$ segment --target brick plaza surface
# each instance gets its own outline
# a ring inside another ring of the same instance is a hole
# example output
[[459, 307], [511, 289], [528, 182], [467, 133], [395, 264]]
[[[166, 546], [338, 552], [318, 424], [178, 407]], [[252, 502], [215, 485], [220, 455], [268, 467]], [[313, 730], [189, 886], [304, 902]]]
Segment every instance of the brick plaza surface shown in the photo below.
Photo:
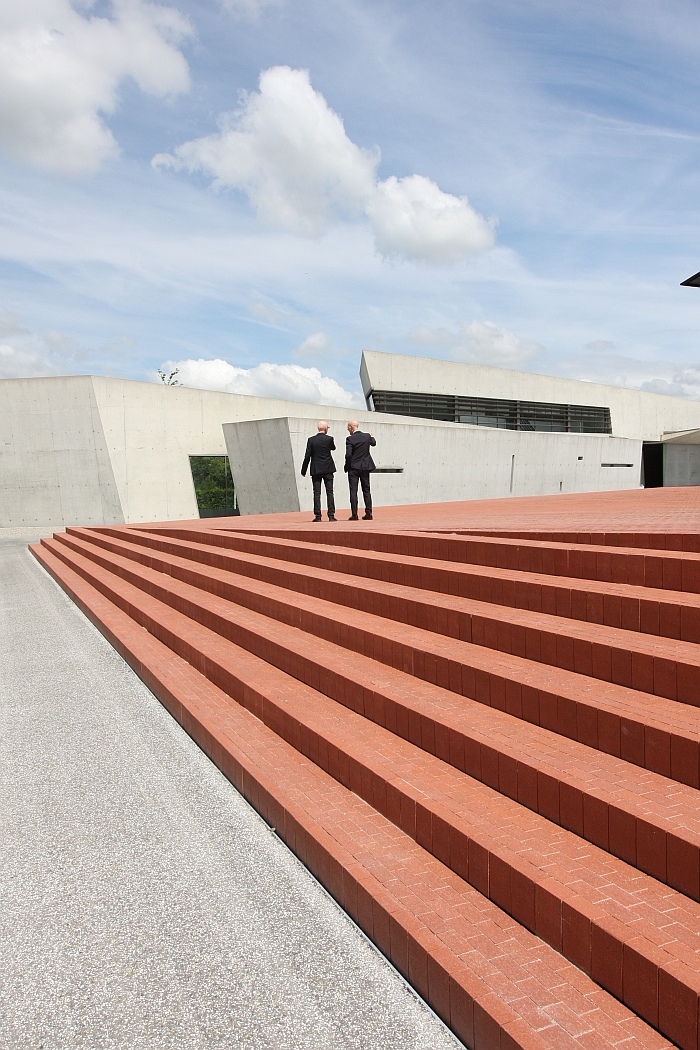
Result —
[[[690, 488], [654, 489], [578, 494], [561, 494], [549, 497], [522, 497], [384, 508], [375, 508], [374, 520], [358, 526], [363, 530], [422, 531], [449, 530], [523, 531], [545, 533], [564, 533], [583, 538], [615, 536], [619, 533], [640, 539], [650, 535], [656, 538], [682, 536], [689, 538], [700, 535], [700, 505], [697, 489]], [[308, 526], [310, 514], [302, 513], [263, 515], [241, 519], [236, 527], [252, 529]], [[209, 519], [207, 527], [228, 529], [231, 519]], [[330, 523], [323, 523], [322, 529], [331, 529]], [[202, 523], [197, 520], [191, 523], [197, 528]], [[672, 549], [685, 549], [674, 543]]]
[[166, 706], [469, 1047], [663, 1045], [666, 1038], [684, 1050], [697, 1050], [700, 985], [700, 738], [697, 709], [700, 705], [700, 493], [692, 488], [377, 509], [373, 523], [309, 525], [307, 514], [68, 530], [32, 550], [117, 647]]

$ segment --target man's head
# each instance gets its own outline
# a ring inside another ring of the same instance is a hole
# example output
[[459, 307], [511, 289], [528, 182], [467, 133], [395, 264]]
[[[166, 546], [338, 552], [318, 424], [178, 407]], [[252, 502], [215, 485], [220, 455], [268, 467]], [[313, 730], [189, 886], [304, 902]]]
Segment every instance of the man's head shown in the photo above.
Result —
[[352, 435], [355, 431], [359, 429], [359, 423], [355, 420], [353, 420], [348, 422], [347, 426], [348, 432]]
[[329, 426], [328, 422], [325, 420], [319, 420], [317, 426], [319, 432], [325, 434], [328, 432]]

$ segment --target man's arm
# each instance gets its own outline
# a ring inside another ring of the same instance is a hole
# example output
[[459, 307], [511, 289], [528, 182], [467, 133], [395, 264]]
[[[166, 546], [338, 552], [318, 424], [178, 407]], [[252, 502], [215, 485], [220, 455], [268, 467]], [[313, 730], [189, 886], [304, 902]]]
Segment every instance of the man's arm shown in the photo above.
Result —
[[301, 469], [301, 475], [305, 477], [307, 470], [312, 454], [311, 438], [307, 439], [307, 443], [305, 455]]
[[335, 442], [334, 444], [334, 440], [331, 436], [331, 440], [330, 451], [335, 451], [336, 449]]
[[346, 438], [346, 447], [345, 456], [344, 471], [348, 473], [352, 456], [352, 450], [353, 446], [352, 444], [351, 437]]
[[376, 446], [376, 440], [370, 431], [370, 440], [369, 442], [370, 446]]

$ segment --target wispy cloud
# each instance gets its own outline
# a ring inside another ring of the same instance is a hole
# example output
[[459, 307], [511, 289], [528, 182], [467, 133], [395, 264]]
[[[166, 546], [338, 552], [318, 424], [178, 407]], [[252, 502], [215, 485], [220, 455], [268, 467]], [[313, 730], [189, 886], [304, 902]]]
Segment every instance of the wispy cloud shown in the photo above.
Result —
[[[95, 351], [84, 346], [72, 336], [57, 330], [34, 332], [27, 327], [22, 317], [12, 312], [0, 312], [0, 378], [14, 378], [74, 374], [84, 373], [87, 364], [95, 355]], [[112, 340], [98, 349], [97, 355], [114, 363], [124, 351], [131, 349], [131, 342], [126, 336]]]
[[524, 339], [492, 322], [475, 320], [469, 323], [461, 321], [456, 332], [440, 327], [434, 327], [424, 324], [416, 326], [409, 334], [409, 341], [415, 346], [443, 348], [450, 357], [460, 361], [492, 365], [497, 367], [520, 368], [536, 357], [547, 352], [544, 346]]
[[254, 21], [260, 18], [260, 16], [271, 8], [280, 7], [285, 0], [219, 0], [221, 7], [235, 18]]
[[325, 356], [328, 352], [330, 348], [330, 340], [324, 332], [320, 331], [306, 337], [294, 351], [295, 356], [311, 358]]

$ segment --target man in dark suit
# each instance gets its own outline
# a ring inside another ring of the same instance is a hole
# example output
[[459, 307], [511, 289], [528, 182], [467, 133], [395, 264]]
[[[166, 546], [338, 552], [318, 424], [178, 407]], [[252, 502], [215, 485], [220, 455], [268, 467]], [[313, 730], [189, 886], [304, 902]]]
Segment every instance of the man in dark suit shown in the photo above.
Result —
[[321, 482], [325, 484], [328, 514], [328, 521], [336, 521], [335, 512], [334, 494], [333, 490], [335, 466], [331, 453], [335, 448], [334, 440], [328, 433], [329, 426], [326, 420], [318, 420], [318, 433], [308, 439], [304, 458], [300, 474], [305, 477], [309, 463], [311, 467], [311, 476], [313, 487], [314, 511], [314, 522], [322, 521], [321, 512]]
[[376, 446], [376, 440], [371, 433], [364, 433], [360, 431], [358, 422], [354, 420], [349, 422], [347, 428], [350, 436], [346, 439], [346, 453], [344, 469], [348, 474], [350, 495], [351, 513], [349, 520], [358, 520], [358, 480], [361, 484], [365, 513], [362, 520], [372, 520], [372, 501], [370, 487], [370, 472], [376, 468], [369, 451], [370, 447]]

